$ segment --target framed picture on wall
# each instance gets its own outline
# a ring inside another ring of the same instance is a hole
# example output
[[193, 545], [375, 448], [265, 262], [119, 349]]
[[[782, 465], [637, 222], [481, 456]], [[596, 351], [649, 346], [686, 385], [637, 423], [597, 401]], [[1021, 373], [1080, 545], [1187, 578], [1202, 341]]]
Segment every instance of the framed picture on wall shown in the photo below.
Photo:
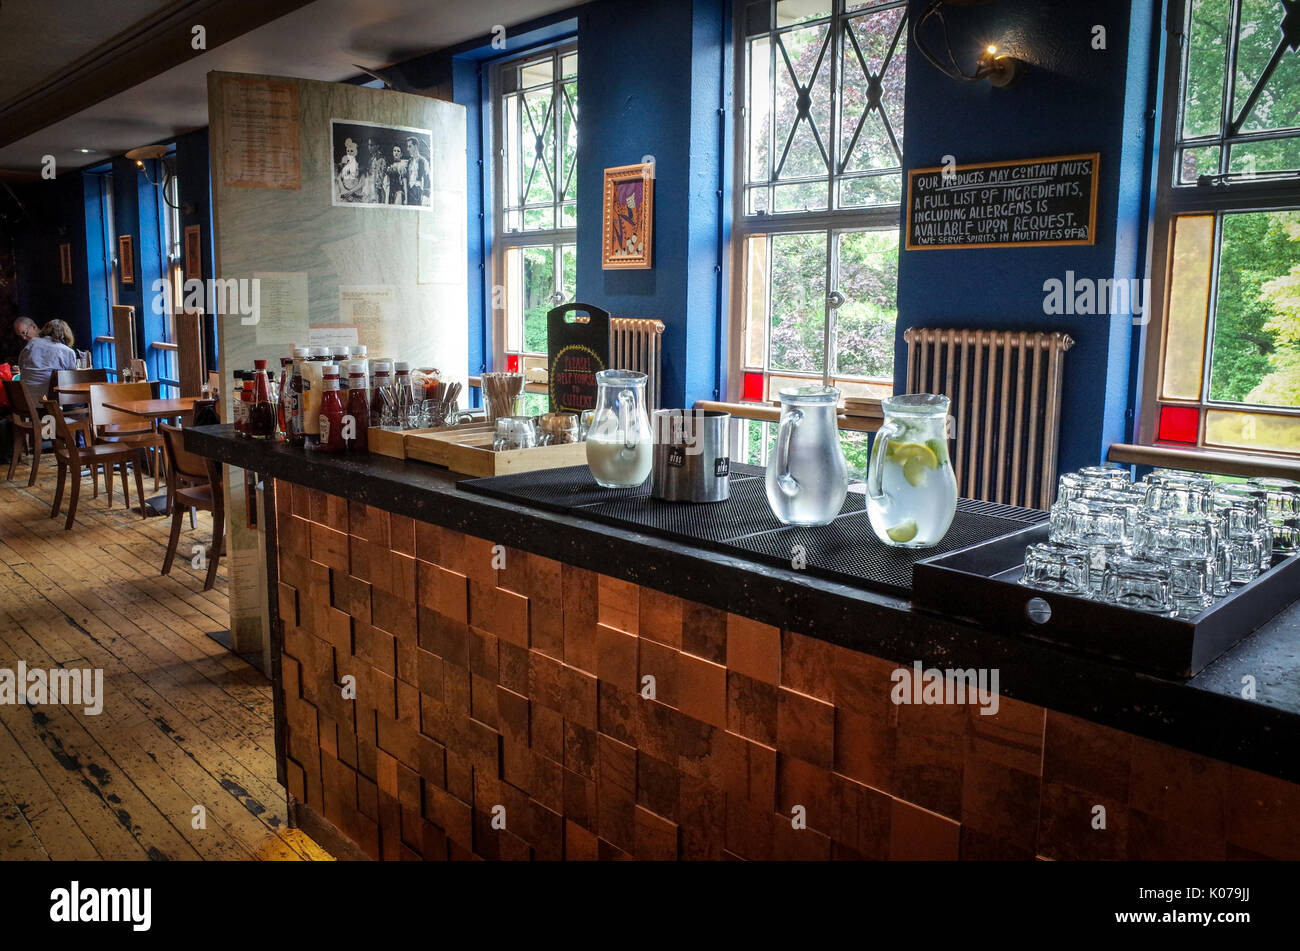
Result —
[[202, 267], [201, 238], [200, 226], [196, 224], [185, 227], [184, 232], [184, 276], [186, 280], [203, 280]]
[[123, 284], [134, 285], [134, 263], [133, 240], [132, 235], [120, 235], [118, 239], [119, 282]]
[[431, 179], [432, 131], [425, 129], [382, 125], [353, 120], [331, 119], [332, 206], [373, 207], [431, 208]]
[[71, 247], [70, 243], [60, 243], [59, 248], [60, 278], [61, 283], [65, 285], [69, 285], [73, 283], [71, 256]]
[[648, 162], [607, 169], [604, 174], [602, 269], [652, 269], [654, 163]]

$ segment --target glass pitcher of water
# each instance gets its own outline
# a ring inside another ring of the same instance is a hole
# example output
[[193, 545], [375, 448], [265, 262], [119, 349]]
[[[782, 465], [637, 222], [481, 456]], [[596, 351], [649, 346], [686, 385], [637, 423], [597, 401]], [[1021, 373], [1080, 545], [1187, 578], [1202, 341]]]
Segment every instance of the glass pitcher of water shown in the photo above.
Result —
[[653, 460], [652, 433], [645, 400], [646, 374], [628, 370], [607, 370], [596, 373], [598, 388], [596, 406], [586, 438], [586, 452], [589, 468], [596, 482], [604, 488], [625, 488], [639, 486], [649, 477]]
[[848, 479], [847, 466], [840, 443], [837, 421], [838, 388], [820, 385], [802, 385], [779, 390], [782, 412], [775, 451], [766, 471], [766, 494], [774, 515], [786, 524], [804, 526], [828, 524], [840, 513], [847, 493]]
[[945, 395], [912, 394], [888, 398], [882, 401], [885, 422], [875, 436], [867, 483], [867, 509], [870, 522], [877, 537], [887, 545], [908, 548], [926, 548], [937, 544], [947, 532], [956, 513], [957, 487], [948, 452], [947, 431], [949, 400]]

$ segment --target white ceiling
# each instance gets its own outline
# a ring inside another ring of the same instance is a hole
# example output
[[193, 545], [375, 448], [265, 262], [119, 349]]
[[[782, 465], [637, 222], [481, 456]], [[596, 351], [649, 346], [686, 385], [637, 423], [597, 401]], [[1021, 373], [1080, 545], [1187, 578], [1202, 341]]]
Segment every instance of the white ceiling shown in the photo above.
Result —
[[[316, 0], [310, 4], [1, 149], [0, 169], [36, 171], [47, 154], [55, 156], [59, 168], [78, 168], [97, 163], [135, 147], [208, 125], [206, 77], [209, 71], [261, 73], [335, 82], [357, 76], [356, 64], [373, 69], [490, 34], [497, 23], [509, 27], [574, 5], [574, 0]], [[56, 21], [63, 0], [46, 4], [52, 10], [46, 30], [57, 38], [72, 26]], [[0, 35], [0, 62], [9, 57], [20, 37]], [[152, 5], [144, 0], [134, 0], [133, 7]], [[14, 0], [3, 0], [5, 16]], [[93, 149], [91, 155], [75, 151], [80, 148]]]

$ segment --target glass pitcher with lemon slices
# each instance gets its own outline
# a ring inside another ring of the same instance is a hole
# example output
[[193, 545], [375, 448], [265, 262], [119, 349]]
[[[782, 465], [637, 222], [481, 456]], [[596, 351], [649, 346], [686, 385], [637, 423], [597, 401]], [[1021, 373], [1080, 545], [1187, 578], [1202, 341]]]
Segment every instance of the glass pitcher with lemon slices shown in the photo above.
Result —
[[942, 395], [912, 394], [883, 399], [882, 406], [885, 422], [875, 436], [867, 482], [867, 508], [869, 520], [877, 537], [887, 545], [906, 548], [926, 548], [937, 544], [949, 529], [956, 510], [957, 486], [949, 457], [946, 433], [950, 399]]

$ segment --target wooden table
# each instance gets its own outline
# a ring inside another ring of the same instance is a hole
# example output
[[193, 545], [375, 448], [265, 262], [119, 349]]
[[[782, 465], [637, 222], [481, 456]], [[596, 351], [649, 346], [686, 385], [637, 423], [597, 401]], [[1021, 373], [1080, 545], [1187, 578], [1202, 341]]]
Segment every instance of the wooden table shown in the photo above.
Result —
[[102, 381], [98, 383], [86, 382], [79, 382], [61, 385], [56, 387], [56, 391], [63, 396], [88, 398], [90, 387], [94, 385], [104, 385]]
[[[148, 419], [156, 422], [162, 419], [192, 415], [197, 398], [189, 397], [136, 400], [104, 401], [104, 407]], [[159, 515], [170, 514], [170, 487], [168, 493], [145, 500], [145, 505]]]
[[189, 397], [176, 398], [109, 401], [104, 402], [104, 407], [150, 419], [162, 419], [189, 415], [193, 413], [197, 398]]

